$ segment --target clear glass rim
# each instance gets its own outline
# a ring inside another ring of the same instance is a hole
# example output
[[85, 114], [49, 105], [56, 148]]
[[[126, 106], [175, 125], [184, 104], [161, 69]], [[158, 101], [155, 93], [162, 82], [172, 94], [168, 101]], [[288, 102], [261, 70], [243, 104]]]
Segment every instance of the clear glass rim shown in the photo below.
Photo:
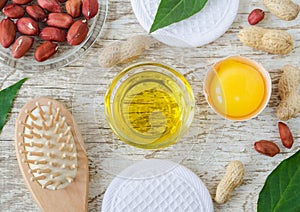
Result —
[[[120, 139], [122, 141], [127, 144], [138, 148], [145, 149], [150, 149], [154, 150], [164, 148], [174, 144], [187, 132], [193, 120], [195, 107], [195, 101], [193, 91], [189, 83], [185, 77], [175, 69], [171, 66], [162, 63], [148, 61], [136, 63], [125, 68], [119, 73], [114, 78], [106, 93], [104, 98], [105, 114], [106, 120], [108, 124], [112, 130]], [[130, 72], [136, 70], [134, 69], [144, 66], [149, 66], [158, 67], [162, 70], [168, 71], [174, 77], [181, 82], [186, 86], [186, 90], [190, 90], [192, 92], [186, 92], [188, 99], [190, 102], [189, 109], [187, 109], [188, 113], [185, 118], [184, 122], [181, 127], [180, 132], [177, 137], [170, 141], [157, 145], [148, 145], [150, 144], [145, 145], [132, 142], [120, 135], [119, 130], [115, 127], [115, 123], [113, 118], [111, 107], [113, 104], [111, 100], [112, 98], [113, 91], [118, 88], [118, 83], [124, 76]]]
[[84, 42], [77, 46], [69, 46], [74, 50], [67, 51], [65, 55], [61, 55], [58, 57], [49, 58], [49, 59], [43, 62], [39, 62], [35, 61], [33, 57], [29, 61], [29, 58], [25, 58], [26, 56], [22, 58], [18, 59], [13, 58], [10, 54], [6, 52], [0, 51], [0, 63], [7, 67], [16, 69], [21, 70], [36, 71], [43, 70], [41, 71], [55, 70], [66, 66], [78, 59], [85, 54], [90, 47], [97, 41], [101, 34], [103, 30], [106, 21], [108, 10], [108, 0], [98, 0], [99, 4], [99, 9], [98, 13], [92, 20], [90, 28], [93, 28], [89, 32]]

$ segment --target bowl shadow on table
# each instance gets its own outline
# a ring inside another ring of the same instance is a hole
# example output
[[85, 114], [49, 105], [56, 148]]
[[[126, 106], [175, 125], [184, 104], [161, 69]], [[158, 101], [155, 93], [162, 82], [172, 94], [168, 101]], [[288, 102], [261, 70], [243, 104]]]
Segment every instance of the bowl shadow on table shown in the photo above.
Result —
[[104, 97], [111, 81], [122, 68], [128, 66], [128, 64], [119, 66], [108, 70], [102, 71], [95, 69], [88, 72], [82, 72], [78, 79], [77, 85], [74, 90], [73, 113], [82, 131], [84, 137], [89, 158], [96, 164], [100, 172], [105, 172], [111, 175], [118, 175], [122, 170], [138, 161], [151, 158], [172, 160], [173, 162], [180, 163], [189, 157], [191, 151], [198, 151], [199, 159], [203, 164], [209, 162], [215, 151], [218, 140], [222, 138], [222, 134], [226, 121], [214, 114], [207, 104], [203, 95], [201, 77], [196, 71], [191, 71], [187, 69], [183, 69], [182, 65], [178, 65], [171, 61], [161, 61], [172, 66], [184, 75], [191, 85], [193, 89], [196, 102], [194, 119], [188, 131], [178, 142], [171, 146], [156, 150], [145, 150], [127, 145], [120, 140], [111, 130], [106, 121], [104, 110]]
[[[115, 176], [124, 177], [119, 175], [120, 172], [131, 165], [142, 160], [154, 158], [170, 160], [176, 163], [180, 163], [195, 172], [203, 181], [207, 186], [211, 180], [206, 178], [205, 172], [212, 170], [204, 167], [214, 167], [216, 160], [216, 154], [217, 148], [222, 142], [223, 133], [226, 128], [227, 121], [213, 112], [206, 102], [203, 90], [203, 69], [192, 69], [180, 64], [176, 63], [171, 59], [163, 59], [160, 62], [170, 65], [183, 74], [190, 84], [193, 90], [195, 98], [195, 115], [189, 130], [178, 142], [171, 146], [158, 150], [146, 150], [135, 148], [124, 143], [113, 133], [106, 121], [104, 110], [104, 96], [113, 78], [124, 68], [131, 64], [120, 65], [110, 69], [93, 68], [88, 71], [82, 71], [77, 80], [77, 86], [74, 86], [74, 95], [72, 103], [72, 112], [82, 132], [84, 138], [89, 160], [90, 183], [89, 200], [89, 208], [99, 208], [106, 188], [111, 181]], [[141, 62], [141, 58], [135, 62]], [[153, 56], [145, 56], [149, 58]]]

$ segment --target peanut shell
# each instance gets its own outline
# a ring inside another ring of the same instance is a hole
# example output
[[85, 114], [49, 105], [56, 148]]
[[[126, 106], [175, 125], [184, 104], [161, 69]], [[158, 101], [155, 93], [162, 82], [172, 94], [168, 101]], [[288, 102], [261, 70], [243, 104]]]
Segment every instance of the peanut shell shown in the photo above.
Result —
[[274, 54], [287, 54], [291, 52], [294, 46], [294, 41], [292, 37], [288, 32], [281, 30], [273, 30], [255, 26], [251, 26], [241, 30], [238, 35], [238, 37], [243, 44], [250, 47], [268, 52]]
[[300, 6], [292, 1], [290, 0], [263, 0], [263, 3], [266, 8], [274, 15], [279, 18], [283, 20], [290, 21], [295, 19], [298, 15], [300, 11]]
[[281, 101], [277, 108], [276, 114], [277, 118], [284, 121], [294, 117], [300, 112], [300, 96], [298, 93], [298, 88], [300, 81], [300, 74], [298, 68], [294, 66], [289, 65], [285, 65], [282, 69], [282, 72], [281, 76], [279, 80], [278, 87], [279, 95], [281, 99]]

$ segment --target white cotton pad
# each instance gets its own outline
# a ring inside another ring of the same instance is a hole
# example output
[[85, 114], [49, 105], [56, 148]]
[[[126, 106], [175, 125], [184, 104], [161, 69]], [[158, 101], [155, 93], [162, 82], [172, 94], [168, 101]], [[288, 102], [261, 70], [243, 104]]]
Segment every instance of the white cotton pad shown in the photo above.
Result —
[[[239, 4], [239, 0], [208, 0], [208, 1], [204, 8], [198, 13], [187, 19], [158, 30], [150, 34], [159, 41], [171, 46], [186, 47], [198, 47], [209, 43], [215, 40], [224, 34], [232, 24], [237, 14]], [[155, 16], [160, 0], [131, 0], [132, 7], [136, 17], [139, 22], [144, 29], [149, 32]]]
[[139, 162], [127, 168], [118, 175], [110, 184], [105, 193], [102, 206], [102, 212], [117, 212], [122, 211], [139, 212], [143, 211], [152, 212], [181, 211], [196, 212], [209, 212], [213, 211], [213, 206], [211, 197], [207, 189], [201, 180], [190, 170], [180, 165], [170, 161], [154, 159], [150, 159]]

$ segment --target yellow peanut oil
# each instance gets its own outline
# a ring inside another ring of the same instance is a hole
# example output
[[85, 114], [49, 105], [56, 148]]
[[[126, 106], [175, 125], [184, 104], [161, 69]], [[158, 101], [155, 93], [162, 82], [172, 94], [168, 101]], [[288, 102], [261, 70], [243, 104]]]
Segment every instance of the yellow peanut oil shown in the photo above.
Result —
[[[188, 84], [183, 83], [184, 91], [178, 84], [179, 82], [169, 75], [161, 72], [153, 71], [149, 68], [138, 73], [133, 74], [124, 80], [120, 79], [118, 89], [114, 91], [113, 98], [113, 104], [110, 106], [112, 111], [108, 111], [108, 116], [113, 116], [113, 120], [110, 120], [110, 125], [117, 135], [125, 142], [137, 147], [148, 149], [156, 149], [171, 145], [177, 141], [182, 134], [183, 127], [190, 112], [188, 108], [192, 108], [194, 101], [189, 102], [185, 101], [186, 92], [193, 92]], [[112, 96], [108, 93], [108, 95], [111, 101]], [[185, 82], [188, 83], [182, 78]]]
[[254, 66], [241, 60], [228, 59], [223, 61], [215, 66], [215, 73], [210, 84], [209, 93], [211, 104], [216, 111], [221, 114], [230, 119], [239, 120], [246, 119], [251, 116], [255, 113], [262, 108], [266, 98], [266, 83], [264, 78], [260, 71]]

